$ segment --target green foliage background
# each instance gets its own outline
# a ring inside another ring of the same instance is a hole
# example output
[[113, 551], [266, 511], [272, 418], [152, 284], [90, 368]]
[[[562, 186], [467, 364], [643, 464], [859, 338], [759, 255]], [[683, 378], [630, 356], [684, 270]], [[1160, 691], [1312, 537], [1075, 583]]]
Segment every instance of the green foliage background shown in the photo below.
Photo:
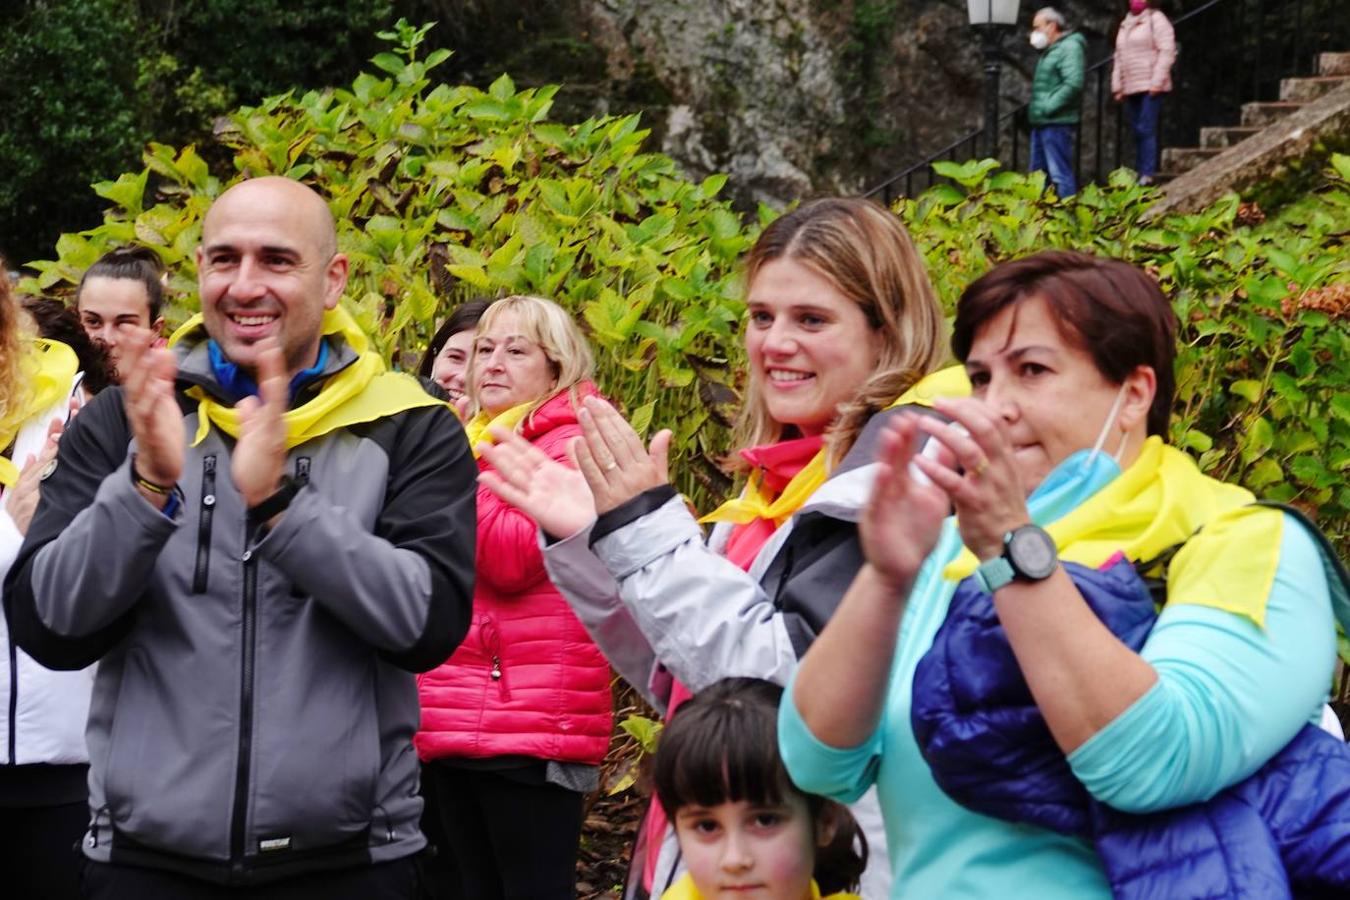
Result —
[[[674, 428], [678, 487], [705, 509], [731, 487], [715, 463], [725, 451], [743, 357], [739, 334], [743, 305], [735, 265], [772, 212], [747, 225], [720, 199], [721, 176], [695, 184], [681, 178], [669, 158], [640, 151], [645, 135], [636, 117], [599, 117], [568, 126], [548, 119], [555, 87], [519, 89], [504, 75], [487, 89], [433, 84], [428, 72], [445, 61], [446, 51], [423, 52], [426, 31], [401, 23], [382, 37], [394, 44], [346, 89], [283, 94], [235, 112], [217, 133], [230, 167], [213, 170], [197, 148], [150, 144], [142, 169], [94, 186], [108, 206], [101, 227], [60, 237], [56, 259], [40, 263], [24, 287], [31, 292], [68, 292], [85, 266], [109, 247], [135, 241], [156, 247], [173, 271], [172, 293], [179, 318], [195, 306], [194, 249], [205, 209], [226, 184], [244, 175], [287, 174], [314, 183], [329, 196], [339, 223], [341, 248], [353, 257], [352, 308], [386, 353], [407, 365], [417, 357], [434, 325], [453, 305], [471, 296], [529, 292], [556, 298], [581, 318], [597, 350], [601, 388], [625, 407], [639, 429]], [[997, 262], [1048, 247], [1072, 247], [1125, 259], [1153, 272], [1175, 304], [1182, 326], [1173, 442], [1194, 452], [1205, 470], [1268, 497], [1304, 505], [1343, 548], [1350, 540], [1350, 255], [1350, 158], [1337, 156], [1316, 192], [1268, 222], [1253, 224], [1234, 196], [1199, 214], [1149, 218], [1152, 194], [1123, 172], [1065, 202], [1045, 194], [1043, 176], [998, 171], [992, 161], [939, 165], [950, 181], [896, 207], [927, 257], [935, 285], [949, 310], [964, 286]]]

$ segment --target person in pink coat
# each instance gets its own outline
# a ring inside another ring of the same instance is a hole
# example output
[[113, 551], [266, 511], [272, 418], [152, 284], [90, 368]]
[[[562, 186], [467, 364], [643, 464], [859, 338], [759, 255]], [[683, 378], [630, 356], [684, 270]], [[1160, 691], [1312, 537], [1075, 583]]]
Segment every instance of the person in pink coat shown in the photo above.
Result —
[[1176, 58], [1176, 46], [1173, 26], [1165, 14], [1155, 8], [1155, 0], [1129, 0], [1129, 11], [1117, 31], [1112, 78], [1112, 93], [1116, 102], [1122, 102], [1135, 141], [1137, 170], [1140, 184], [1152, 184], [1156, 172], [1158, 153], [1158, 123], [1162, 97], [1172, 89], [1171, 70]]
[[[449, 894], [469, 900], [549, 900], [572, 897], [585, 794], [598, 788], [598, 769], [607, 749], [612, 727], [609, 665], [545, 572], [534, 521], [481, 486], [477, 492], [477, 561], [472, 623], [467, 637], [448, 661], [418, 679], [423, 721], [414, 743], [424, 764], [425, 793], [440, 815], [448, 845], [442, 848], [459, 877]], [[477, 457], [491, 425], [514, 430], [551, 458], [569, 464], [568, 445], [582, 433], [576, 417], [581, 399], [594, 394], [592, 353], [572, 318], [553, 302], [536, 297], [512, 296], [493, 302], [479, 322], [467, 377], [474, 414], [465, 425]], [[480, 472], [491, 468], [480, 455]]]

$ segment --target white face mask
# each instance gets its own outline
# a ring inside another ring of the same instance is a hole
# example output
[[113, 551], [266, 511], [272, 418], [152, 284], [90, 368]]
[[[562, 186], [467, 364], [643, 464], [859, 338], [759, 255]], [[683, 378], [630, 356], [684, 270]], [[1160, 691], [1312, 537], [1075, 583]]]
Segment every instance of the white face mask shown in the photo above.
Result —
[[1037, 30], [1033, 30], [1029, 37], [1030, 44], [1038, 51], [1046, 49], [1049, 45], [1049, 38], [1044, 32]]

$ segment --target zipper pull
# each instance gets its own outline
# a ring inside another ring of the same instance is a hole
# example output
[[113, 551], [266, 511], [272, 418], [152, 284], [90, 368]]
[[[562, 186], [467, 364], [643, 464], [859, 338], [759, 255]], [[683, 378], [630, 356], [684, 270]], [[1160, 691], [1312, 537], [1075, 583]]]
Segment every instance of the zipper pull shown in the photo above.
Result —
[[491, 667], [490, 676], [492, 680], [499, 681], [502, 677], [502, 672], [500, 666], [500, 658], [494, 655], [491, 659]]

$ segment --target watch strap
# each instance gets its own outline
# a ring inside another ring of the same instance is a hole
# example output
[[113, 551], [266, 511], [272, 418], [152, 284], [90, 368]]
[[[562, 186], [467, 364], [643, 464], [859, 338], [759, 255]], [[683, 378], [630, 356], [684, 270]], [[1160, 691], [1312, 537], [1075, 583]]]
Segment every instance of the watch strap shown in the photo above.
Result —
[[1013, 581], [1016, 573], [1010, 561], [1002, 556], [998, 556], [979, 565], [973, 575], [983, 591], [991, 595], [999, 589]]
[[280, 487], [271, 495], [256, 505], [248, 509], [246, 514], [249, 525], [257, 525], [266, 522], [287, 509], [300, 488], [300, 483], [287, 474], [282, 480]]

